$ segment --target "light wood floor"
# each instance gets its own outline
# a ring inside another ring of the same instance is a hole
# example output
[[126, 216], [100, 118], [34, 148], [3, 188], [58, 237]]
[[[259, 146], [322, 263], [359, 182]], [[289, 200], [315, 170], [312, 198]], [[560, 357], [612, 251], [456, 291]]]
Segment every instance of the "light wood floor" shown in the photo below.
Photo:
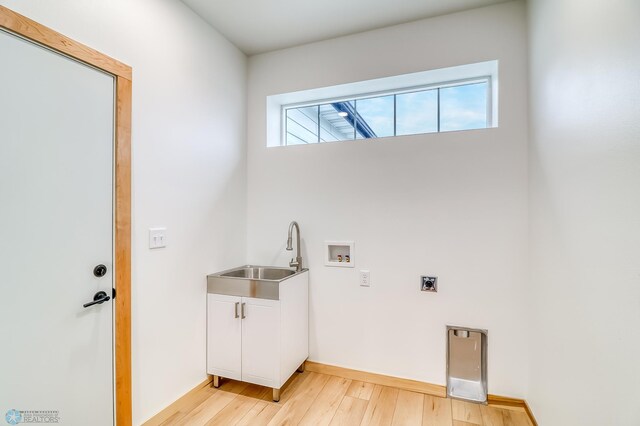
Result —
[[484, 406], [376, 385], [313, 372], [295, 373], [291, 380], [282, 388], [280, 403], [273, 403], [271, 399], [272, 393], [270, 388], [228, 380], [224, 380], [219, 389], [207, 386], [191, 394], [177, 405], [174, 412], [161, 419], [153, 419], [144, 426], [167, 425], [341, 425], [381, 425], [470, 426], [476, 425], [489, 426], [532, 426], [523, 408], [502, 406]]

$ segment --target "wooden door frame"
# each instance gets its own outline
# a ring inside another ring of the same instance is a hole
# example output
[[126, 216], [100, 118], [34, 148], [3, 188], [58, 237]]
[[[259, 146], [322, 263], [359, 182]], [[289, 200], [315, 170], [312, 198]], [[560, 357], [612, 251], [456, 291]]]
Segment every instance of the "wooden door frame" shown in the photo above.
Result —
[[116, 85], [115, 96], [115, 216], [114, 228], [115, 232], [115, 275], [114, 279], [116, 292], [115, 305], [115, 413], [117, 426], [130, 426], [132, 422], [131, 377], [131, 326], [130, 303], [131, 269], [131, 126], [132, 68], [126, 65], [38, 23], [7, 8], [0, 6], [0, 28], [25, 38], [91, 66], [104, 71], [114, 76]]

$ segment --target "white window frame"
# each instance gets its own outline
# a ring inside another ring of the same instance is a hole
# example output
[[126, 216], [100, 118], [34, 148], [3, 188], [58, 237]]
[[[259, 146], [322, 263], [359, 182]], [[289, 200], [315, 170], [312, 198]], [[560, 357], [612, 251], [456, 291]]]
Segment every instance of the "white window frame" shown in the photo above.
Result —
[[371, 80], [274, 95], [267, 97], [267, 147], [286, 146], [286, 109], [297, 108], [320, 105], [328, 103], [367, 99], [383, 96], [396, 95], [468, 84], [487, 82], [487, 121], [486, 128], [498, 127], [498, 60], [438, 69]]

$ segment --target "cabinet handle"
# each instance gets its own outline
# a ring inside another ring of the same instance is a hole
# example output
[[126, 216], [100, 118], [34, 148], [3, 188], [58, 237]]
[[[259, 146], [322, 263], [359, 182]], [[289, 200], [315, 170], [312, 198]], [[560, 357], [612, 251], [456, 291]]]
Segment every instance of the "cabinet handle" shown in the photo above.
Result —
[[233, 318], [239, 318], [238, 312], [238, 308], [239, 302], [235, 302], [235, 310], [234, 308], [235, 317]]
[[244, 319], [246, 318], [245, 313], [245, 303], [242, 303], [241, 306], [241, 318]]

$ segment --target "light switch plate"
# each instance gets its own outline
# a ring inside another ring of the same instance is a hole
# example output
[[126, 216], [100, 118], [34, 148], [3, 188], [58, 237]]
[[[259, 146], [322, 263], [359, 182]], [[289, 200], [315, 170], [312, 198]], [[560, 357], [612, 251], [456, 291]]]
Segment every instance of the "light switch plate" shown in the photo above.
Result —
[[166, 228], [149, 228], [149, 248], [152, 249], [162, 248], [166, 247]]

